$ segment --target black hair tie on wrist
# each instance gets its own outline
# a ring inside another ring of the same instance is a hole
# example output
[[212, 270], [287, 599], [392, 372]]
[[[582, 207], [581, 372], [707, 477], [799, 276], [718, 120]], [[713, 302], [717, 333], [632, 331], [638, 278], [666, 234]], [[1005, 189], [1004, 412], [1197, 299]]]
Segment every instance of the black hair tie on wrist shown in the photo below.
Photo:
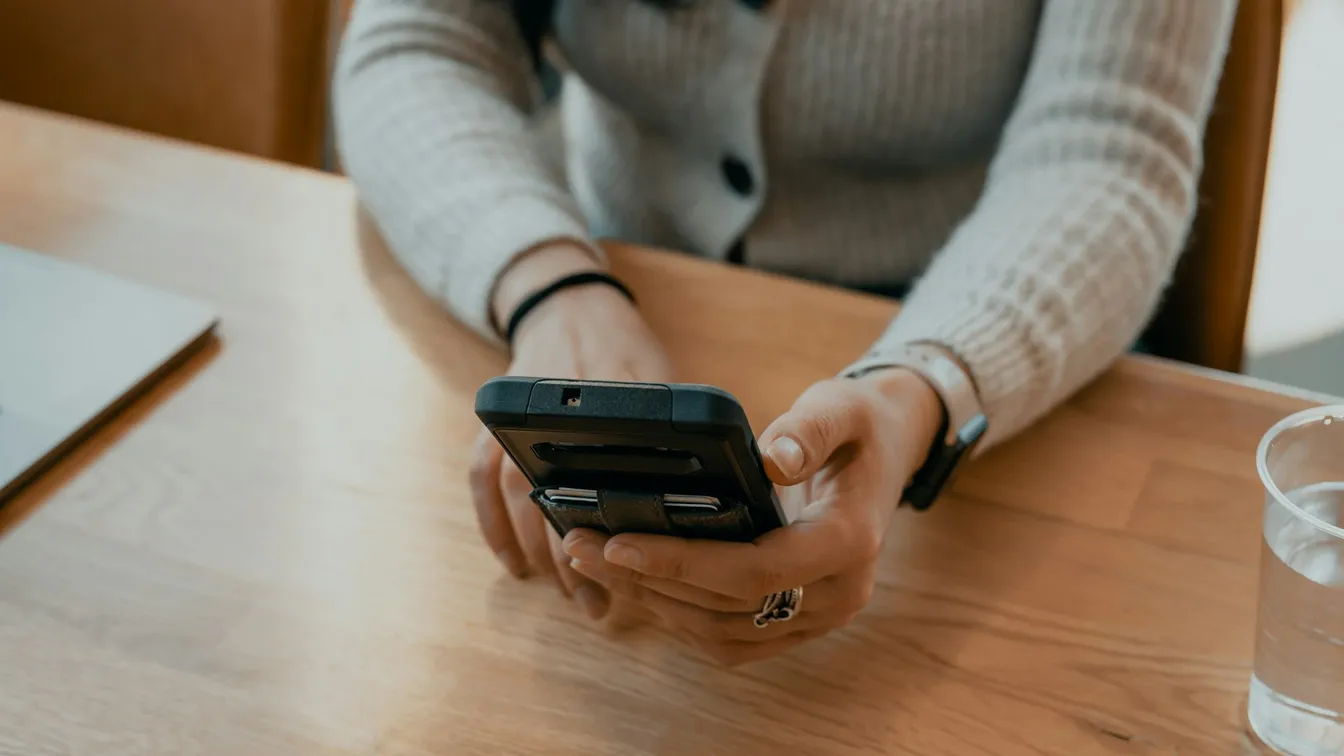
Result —
[[517, 330], [527, 315], [544, 301], [562, 290], [590, 284], [604, 284], [616, 289], [634, 304], [635, 298], [630, 289], [618, 279], [606, 273], [590, 271], [570, 275], [557, 280], [529, 295], [516, 307], [508, 322], [505, 332], [507, 342], [512, 344]]

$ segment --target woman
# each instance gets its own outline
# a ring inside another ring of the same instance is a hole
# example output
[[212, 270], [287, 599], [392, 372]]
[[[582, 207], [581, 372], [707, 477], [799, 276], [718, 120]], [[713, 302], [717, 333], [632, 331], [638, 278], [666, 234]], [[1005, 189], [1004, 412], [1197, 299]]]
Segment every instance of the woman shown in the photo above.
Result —
[[[617, 237], [843, 285], [879, 290], [903, 289], [918, 277], [901, 311], [858, 369], [809, 389], [761, 438], [768, 472], [778, 485], [798, 485], [807, 502], [794, 524], [747, 546], [577, 531], [559, 543], [528, 499], [526, 482], [487, 440], [479, 448], [472, 490], [485, 539], [512, 573], [553, 572], [595, 619], [606, 613], [610, 592], [632, 597], [670, 627], [726, 663], [762, 658], [846, 623], [866, 603], [884, 530], [911, 477], [949, 455], [945, 433], [982, 410], [990, 444], [1022, 429], [1099, 373], [1131, 344], [1152, 311], [1173, 268], [1195, 206], [1202, 133], [1232, 24], [1236, 0], [487, 0], [360, 0], [343, 46], [337, 80], [337, 116], [345, 164], [394, 251], [423, 287], [488, 339], [510, 340], [515, 374], [660, 381], [673, 377], [666, 356], [617, 281], [579, 274], [604, 269], [595, 237]], [[568, 178], [554, 176], [529, 132], [541, 38], [552, 38], [570, 68], [563, 95]], [[795, 586], [808, 597], [794, 618], [763, 616], [762, 595], [796, 602]]]

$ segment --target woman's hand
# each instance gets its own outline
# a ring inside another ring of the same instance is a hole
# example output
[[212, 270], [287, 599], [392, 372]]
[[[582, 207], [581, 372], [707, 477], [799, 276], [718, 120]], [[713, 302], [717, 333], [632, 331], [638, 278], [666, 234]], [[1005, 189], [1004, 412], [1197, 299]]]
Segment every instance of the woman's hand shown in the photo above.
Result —
[[[527, 315], [515, 336], [509, 374], [542, 377], [659, 382], [671, 381], [672, 369], [658, 341], [633, 305], [618, 291], [606, 285], [590, 285], [559, 291]], [[564, 593], [574, 596], [594, 620], [606, 615], [610, 598], [601, 586], [573, 572], [558, 537], [530, 497], [531, 487], [526, 478], [487, 431], [479, 437], [470, 476], [473, 501], [485, 541], [512, 575], [522, 578], [531, 572], [556, 576]], [[503, 323], [521, 298], [563, 275], [596, 267], [588, 253], [570, 246], [559, 246], [533, 252], [511, 268], [495, 291], [496, 318]]]
[[[766, 658], [846, 624], [869, 602], [884, 534], [906, 484], [925, 458], [942, 421], [942, 404], [936, 394], [917, 374], [890, 368], [856, 379], [835, 379], [816, 384], [765, 431], [760, 440], [769, 476], [778, 486], [796, 486], [806, 505], [791, 524], [747, 544], [628, 534], [609, 538], [590, 530], [571, 531], [563, 544], [578, 572], [642, 604], [670, 628], [720, 662], [731, 665]], [[792, 620], [755, 627], [752, 620], [767, 594], [800, 586], [805, 589], [799, 612]]]

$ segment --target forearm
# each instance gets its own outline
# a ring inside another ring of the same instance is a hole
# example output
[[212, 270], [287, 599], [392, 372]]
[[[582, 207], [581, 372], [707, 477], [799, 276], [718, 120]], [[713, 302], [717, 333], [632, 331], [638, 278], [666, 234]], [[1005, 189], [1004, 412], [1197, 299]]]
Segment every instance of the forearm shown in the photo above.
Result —
[[486, 336], [496, 336], [490, 302], [503, 273], [522, 254], [560, 240], [589, 256], [588, 265], [600, 265], [600, 252], [586, 241], [586, 227], [567, 192], [537, 152], [527, 119], [535, 89], [527, 58], [508, 14], [508, 4], [470, 0], [361, 0], [356, 9], [342, 47], [335, 84], [335, 114], [343, 163], [394, 253], [422, 287], [465, 322]]
[[992, 428], [986, 446], [1012, 435], [1067, 398], [1130, 347], [1151, 314], [1177, 258], [1188, 221], [1182, 202], [1161, 213], [1135, 209], [1146, 189], [1111, 181], [1078, 182], [1042, 176], [1039, 186], [1004, 185], [987, 196], [981, 210], [961, 228], [923, 278], [874, 350], [922, 340], [943, 344], [965, 363], [977, 386]]
[[948, 347], [970, 367], [990, 421], [986, 446], [1011, 435], [1065, 399], [1130, 347], [1155, 307], [1177, 259], [1195, 207], [1202, 131], [1216, 86], [1235, 8], [1233, 0], [1126, 0], [1047, 0], [1032, 65], [977, 208], [948, 241], [875, 349], [913, 341], [935, 341]]

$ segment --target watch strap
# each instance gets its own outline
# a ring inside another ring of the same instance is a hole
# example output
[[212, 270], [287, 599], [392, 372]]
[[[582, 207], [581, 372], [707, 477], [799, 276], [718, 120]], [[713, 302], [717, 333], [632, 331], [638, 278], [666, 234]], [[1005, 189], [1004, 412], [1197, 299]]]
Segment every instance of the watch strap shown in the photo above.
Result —
[[923, 465], [914, 475], [902, 494], [902, 503], [918, 510], [928, 509], [935, 502], [943, 490], [949, 485], [962, 461], [972, 452], [987, 429], [987, 421], [982, 413], [954, 434], [953, 440], [945, 444], [936, 444], [930, 451]]

